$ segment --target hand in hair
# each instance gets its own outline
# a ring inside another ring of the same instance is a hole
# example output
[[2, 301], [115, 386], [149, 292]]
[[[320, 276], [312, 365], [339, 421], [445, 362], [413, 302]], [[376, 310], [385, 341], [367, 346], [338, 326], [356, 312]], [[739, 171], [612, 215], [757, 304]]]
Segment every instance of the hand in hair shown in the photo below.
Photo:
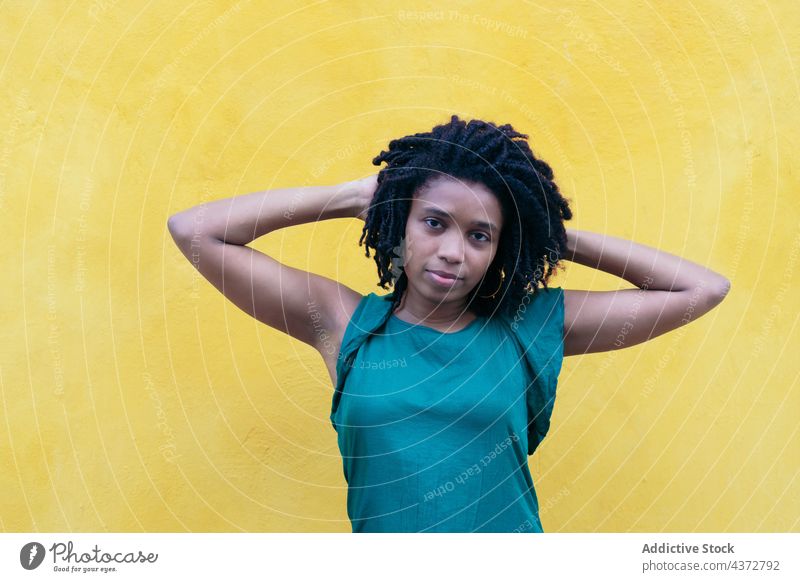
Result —
[[354, 217], [365, 220], [367, 215], [367, 211], [373, 199], [377, 186], [377, 173], [363, 178], [347, 182], [342, 185], [343, 188], [350, 188], [356, 196], [356, 201], [354, 209]]

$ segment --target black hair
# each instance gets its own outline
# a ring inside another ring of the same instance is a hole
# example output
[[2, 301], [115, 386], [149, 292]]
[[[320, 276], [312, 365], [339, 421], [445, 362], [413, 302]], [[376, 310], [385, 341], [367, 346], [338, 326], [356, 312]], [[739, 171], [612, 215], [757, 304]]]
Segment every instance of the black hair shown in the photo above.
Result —
[[[392, 140], [387, 148], [372, 160], [374, 165], [388, 164], [378, 173], [376, 190], [368, 210], [359, 245], [364, 244], [368, 258], [370, 247], [374, 249], [379, 278], [378, 285], [385, 289], [387, 284], [394, 284], [392, 312], [400, 302], [408, 282], [404, 271], [396, 280], [392, 270], [393, 252], [404, 237], [413, 194], [433, 179], [442, 176], [484, 184], [498, 199], [502, 208], [503, 222], [497, 253], [485, 276], [468, 297], [468, 307], [480, 316], [492, 316], [496, 311], [510, 315], [520, 306], [525, 295], [538, 292], [540, 283], [544, 287], [566, 251], [567, 238], [563, 221], [573, 218], [568, 201], [560, 193], [550, 166], [534, 156], [526, 140], [529, 136], [516, 132], [510, 124], [501, 125], [479, 120], [463, 121], [453, 114], [449, 123], [436, 126], [429, 132], [415, 134]], [[493, 297], [483, 298], [499, 288]], [[500, 286], [501, 269], [505, 276]]]

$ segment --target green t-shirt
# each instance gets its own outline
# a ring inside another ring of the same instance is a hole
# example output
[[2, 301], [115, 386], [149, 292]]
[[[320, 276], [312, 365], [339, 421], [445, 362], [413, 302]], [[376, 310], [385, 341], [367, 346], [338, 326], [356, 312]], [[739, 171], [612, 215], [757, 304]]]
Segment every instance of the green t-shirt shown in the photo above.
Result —
[[392, 294], [379, 296], [372, 292], [362, 298], [345, 331], [337, 365], [338, 381], [333, 397], [330, 419], [337, 433], [348, 489], [347, 508], [353, 532], [543, 532], [538, 513], [538, 502], [527, 461], [548, 431], [563, 354], [563, 289], [550, 287], [527, 297], [514, 316], [477, 317], [466, 328], [447, 334], [426, 326], [410, 324], [390, 313]]

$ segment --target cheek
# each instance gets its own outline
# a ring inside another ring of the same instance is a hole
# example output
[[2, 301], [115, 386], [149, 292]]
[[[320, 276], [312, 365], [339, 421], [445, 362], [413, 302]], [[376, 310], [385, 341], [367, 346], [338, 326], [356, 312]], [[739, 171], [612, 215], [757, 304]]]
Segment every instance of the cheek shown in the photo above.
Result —
[[417, 237], [417, 238], [406, 240], [406, 251], [405, 264], [415, 269], [424, 265], [431, 252], [430, 245], [426, 243], [424, 238]]
[[435, 247], [435, 242], [431, 236], [417, 228], [408, 227], [406, 234], [405, 243], [406, 251], [405, 264], [414, 267], [419, 267], [424, 266], [428, 258], [436, 252]]
[[489, 272], [492, 262], [495, 257], [494, 252], [480, 252], [475, 255], [472, 262], [473, 267], [472, 271], [472, 281], [479, 282], [482, 277], [488, 277], [492, 276]]

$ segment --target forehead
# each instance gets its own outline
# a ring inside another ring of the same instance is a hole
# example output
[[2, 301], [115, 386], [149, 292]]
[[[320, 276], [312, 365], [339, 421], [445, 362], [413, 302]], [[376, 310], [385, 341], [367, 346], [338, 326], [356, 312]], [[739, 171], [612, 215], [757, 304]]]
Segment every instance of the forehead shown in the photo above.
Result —
[[467, 224], [479, 222], [493, 224], [498, 229], [502, 227], [502, 211], [500, 203], [494, 193], [481, 183], [445, 178], [436, 178], [425, 185], [416, 192], [411, 207], [411, 211], [418, 214], [435, 210], [434, 214], [444, 213], [450, 218], [460, 223]]

